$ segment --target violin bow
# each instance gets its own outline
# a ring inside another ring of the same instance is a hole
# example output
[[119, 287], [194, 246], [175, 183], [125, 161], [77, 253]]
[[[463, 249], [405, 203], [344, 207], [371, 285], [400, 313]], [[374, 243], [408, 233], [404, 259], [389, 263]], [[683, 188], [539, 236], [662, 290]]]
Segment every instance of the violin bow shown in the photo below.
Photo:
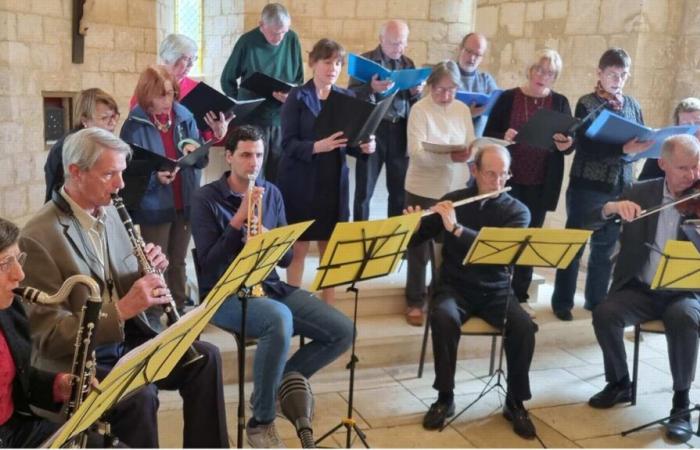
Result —
[[[641, 211], [639, 215], [626, 223], [630, 223], [661, 211], [697, 197], [700, 197], [700, 190], [683, 196], [676, 200], [672, 202], [667, 203], [651, 208]], [[614, 222], [620, 223], [622, 219], [618, 219]]]

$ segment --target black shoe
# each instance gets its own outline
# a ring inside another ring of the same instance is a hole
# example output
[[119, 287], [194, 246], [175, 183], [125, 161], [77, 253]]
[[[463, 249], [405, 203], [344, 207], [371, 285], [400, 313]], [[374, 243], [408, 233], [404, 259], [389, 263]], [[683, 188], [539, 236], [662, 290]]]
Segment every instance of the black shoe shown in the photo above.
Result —
[[528, 414], [527, 410], [523, 407], [508, 404], [511, 402], [505, 401], [503, 408], [503, 415], [508, 421], [512, 422], [514, 432], [521, 437], [527, 439], [534, 439], [536, 435], [536, 429]]
[[618, 403], [631, 402], [631, 387], [630, 385], [622, 387], [614, 383], [608, 383], [603, 390], [592, 396], [587, 403], [592, 407], [600, 409], [606, 409], [611, 407]]
[[554, 310], [554, 315], [559, 319], [563, 321], [571, 321], [573, 320], [573, 316], [570, 310]]
[[448, 404], [441, 402], [436, 402], [431, 405], [428, 412], [424, 415], [423, 424], [423, 428], [430, 430], [440, 429], [444, 425], [445, 419], [455, 414], [455, 405], [453, 401]]
[[[690, 415], [689, 413], [670, 419], [664, 424], [666, 431], [666, 435], [669, 439], [680, 443], [684, 443], [689, 441], [693, 434], [692, 426], [690, 420]], [[673, 408], [670, 413], [672, 415], [686, 408]]]

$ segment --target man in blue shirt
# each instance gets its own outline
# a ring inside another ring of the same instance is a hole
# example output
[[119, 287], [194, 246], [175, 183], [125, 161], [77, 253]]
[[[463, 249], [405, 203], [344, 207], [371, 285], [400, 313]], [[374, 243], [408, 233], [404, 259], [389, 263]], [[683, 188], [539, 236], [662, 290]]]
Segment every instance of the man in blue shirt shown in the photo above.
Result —
[[[245, 428], [250, 447], [284, 447], [274, 427], [276, 391], [284, 373], [296, 371], [308, 378], [334, 360], [349, 348], [352, 340], [353, 325], [350, 319], [309, 292], [289, 285], [281, 280], [274, 269], [262, 284], [266, 296], [253, 298], [248, 304], [246, 324], [246, 335], [259, 339], [254, 362], [254, 394], [252, 398], [253, 415]], [[225, 157], [230, 169], [218, 180], [203, 186], [195, 193], [191, 218], [192, 231], [197, 250], [198, 263], [202, 267], [199, 282], [201, 296], [207, 294], [245, 245], [248, 196], [262, 199], [262, 231], [286, 225], [285, 209], [281, 193], [276, 186], [267, 181], [257, 180], [254, 187], [249, 190], [249, 175], [257, 177], [262, 165], [264, 152], [263, 133], [257, 126], [244, 125], [233, 131], [226, 145]], [[226, 300], [211, 320], [213, 324], [230, 332], [239, 332], [241, 323], [241, 304], [235, 296]], [[293, 333], [300, 334], [313, 340], [301, 348], [285, 363]], [[292, 249], [280, 261], [279, 265], [285, 267], [292, 260]]]
[[[483, 59], [488, 47], [488, 42], [485, 36], [479, 33], [474, 32], [466, 34], [460, 46], [460, 50], [458, 58], [458, 63], [462, 85], [462, 89], [469, 92], [474, 92], [488, 94], [498, 89], [496, 82], [490, 73], [479, 71], [478, 68]], [[479, 107], [475, 105], [470, 105], [471, 114], [473, 118], [475, 133], [478, 138], [482, 135], [488, 116], [481, 116], [484, 111], [484, 106]]]

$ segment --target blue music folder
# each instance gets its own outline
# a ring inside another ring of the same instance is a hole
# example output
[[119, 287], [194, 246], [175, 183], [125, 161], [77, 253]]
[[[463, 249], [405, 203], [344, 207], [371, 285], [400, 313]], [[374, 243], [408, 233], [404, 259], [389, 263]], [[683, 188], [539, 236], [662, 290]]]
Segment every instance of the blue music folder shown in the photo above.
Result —
[[647, 141], [651, 140], [655, 142], [653, 146], [647, 151], [631, 155], [625, 155], [624, 158], [628, 161], [635, 161], [642, 158], [659, 158], [663, 141], [668, 137], [679, 134], [694, 134], [698, 127], [695, 125], [684, 125], [674, 126], [658, 129], [652, 129], [622, 117], [608, 110], [604, 110], [592, 123], [585, 133], [588, 138], [605, 143], [622, 145], [635, 138], [641, 141]]
[[458, 91], [456, 95], [456, 99], [461, 101], [468, 106], [474, 104], [478, 107], [487, 106], [482, 114], [488, 116], [496, 102], [503, 92], [501, 89], [497, 89], [488, 94], [474, 92], [462, 91]]
[[394, 86], [387, 92], [383, 95], [387, 95], [399, 90], [409, 89], [419, 85], [427, 79], [431, 72], [432, 68], [408, 69], [390, 70], [373, 61], [353, 53], [349, 53], [348, 58], [348, 75], [361, 81], [367, 83], [371, 81], [372, 77], [376, 74], [380, 80], [390, 79], [394, 82]]

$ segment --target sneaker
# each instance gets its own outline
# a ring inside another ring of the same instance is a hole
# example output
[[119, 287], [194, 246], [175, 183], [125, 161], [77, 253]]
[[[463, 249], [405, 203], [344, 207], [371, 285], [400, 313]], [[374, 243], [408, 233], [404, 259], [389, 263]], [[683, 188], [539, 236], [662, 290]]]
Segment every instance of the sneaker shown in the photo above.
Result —
[[423, 419], [423, 427], [428, 430], [433, 430], [442, 428], [447, 418], [453, 416], [455, 412], [455, 405], [454, 401], [448, 403], [437, 401], [430, 406], [429, 410], [425, 415]]
[[531, 319], [535, 319], [536, 317], [536, 313], [534, 309], [526, 302], [523, 302], [519, 304], [522, 308], [528, 315]]
[[252, 448], [286, 448], [278, 434], [275, 426], [274, 421], [268, 424], [260, 424], [254, 427], [251, 426], [249, 421], [246, 427], [247, 444]]

